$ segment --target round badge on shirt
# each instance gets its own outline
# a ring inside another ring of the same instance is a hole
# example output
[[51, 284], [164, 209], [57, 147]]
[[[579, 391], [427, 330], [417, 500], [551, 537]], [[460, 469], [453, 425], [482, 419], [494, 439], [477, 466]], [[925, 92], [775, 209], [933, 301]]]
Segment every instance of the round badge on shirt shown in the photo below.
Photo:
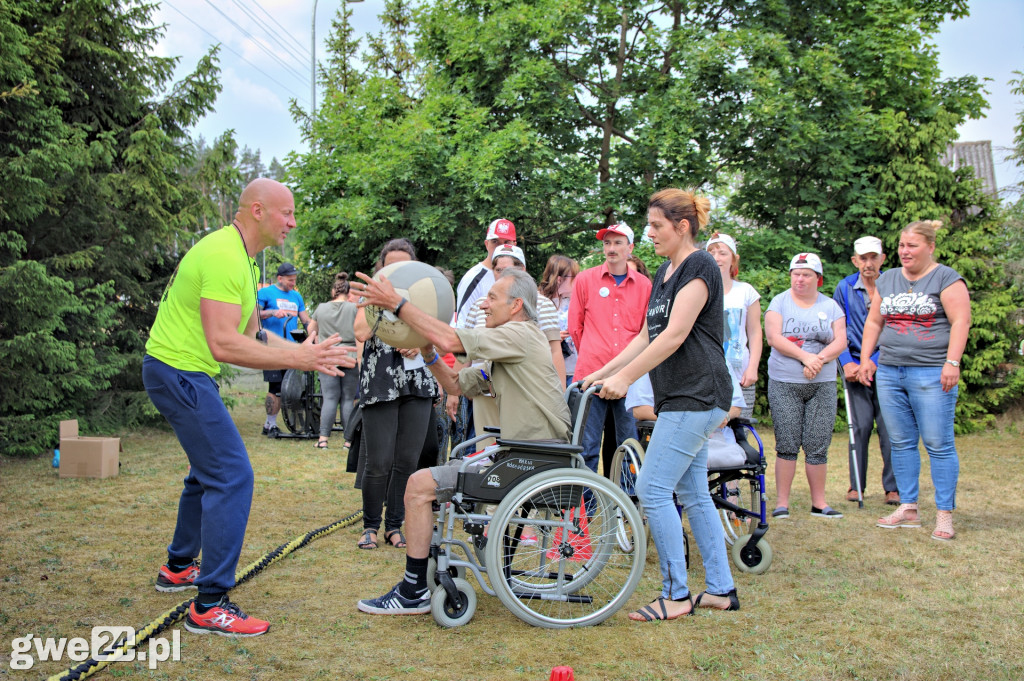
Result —
[[823, 321], [827, 320], [827, 316], [828, 317], [826, 313], [822, 311], [821, 310], [818, 314], [818, 318]]
[[603, 287], [599, 289], [599, 295], [604, 298], [604, 297], [608, 297], [610, 295], [610, 291], [607, 287]]

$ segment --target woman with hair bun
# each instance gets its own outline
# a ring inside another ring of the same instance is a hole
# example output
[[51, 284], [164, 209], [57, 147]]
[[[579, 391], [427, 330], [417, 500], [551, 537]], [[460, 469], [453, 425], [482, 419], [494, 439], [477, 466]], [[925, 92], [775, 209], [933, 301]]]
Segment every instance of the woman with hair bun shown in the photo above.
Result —
[[[680, 189], [666, 189], [651, 195], [648, 208], [648, 233], [658, 255], [668, 258], [655, 275], [644, 327], [633, 341], [613, 360], [586, 379], [585, 384], [602, 383], [601, 398], [616, 399], [625, 396], [628, 386], [649, 371], [654, 394], [657, 421], [635, 486], [647, 515], [650, 529], [658, 553], [663, 582], [662, 594], [648, 605], [628, 615], [634, 621], [672, 620], [691, 613], [698, 607], [737, 611], [740, 606], [730, 569], [722, 525], [712, 501], [707, 482], [708, 437], [725, 422], [732, 397], [732, 384], [723, 349], [724, 312], [722, 279], [713, 257], [696, 246], [697, 233], [708, 223], [709, 200]], [[693, 600], [687, 584], [686, 561], [673, 492], [685, 510], [705, 568], [706, 591]]]
[[954, 421], [961, 362], [971, 322], [970, 293], [960, 273], [934, 260], [936, 230], [943, 224], [936, 220], [910, 223], [900, 234], [898, 253], [902, 266], [880, 274], [864, 331], [861, 358], [870, 357], [877, 344], [880, 350], [878, 369], [869, 358], [862, 361], [857, 377], [866, 386], [877, 377], [877, 392], [891, 440], [891, 462], [902, 504], [892, 514], [877, 520], [877, 526], [888, 529], [921, 527], [918, 508], [920, 467], [919, 440], [923, 441], [930, 460], [937, 514], [932, 539], [948, 541], [955, 537], [952, 520], [959, 469], [954, 433]]
[[[331, 301], [319, 305], [313, 315], [310, 327], [310, 335], [326, 338], [335, 333], [340, 334], [342, 345], [356, 345], [354, 330], [354, 322], [358, 307], [353, 303], [348, 301], [349, 288], [348, 273], [341, 272], [336, 274], [331, 293]], [[340, 376], [331, 376], [321, 372], [319, 376], [323, 400], [320, 418], [320, 435], [315, 447], [326, 450], [337, 411], [340, 402], [342, 423], [346, 425], [354, 405], [359, 376], [358, 368], [347, 370]]]

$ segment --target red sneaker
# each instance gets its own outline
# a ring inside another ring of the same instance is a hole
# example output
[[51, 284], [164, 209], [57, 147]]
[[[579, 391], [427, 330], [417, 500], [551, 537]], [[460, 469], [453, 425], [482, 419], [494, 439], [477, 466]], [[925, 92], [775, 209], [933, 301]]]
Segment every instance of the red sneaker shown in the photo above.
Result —
[[179, 571], [174, 571], [165, 564], [161, 566], [155, 584], [156, 590], [162, 592], [176, 592], [186, 590], [191, 588], [195, 588], [194, 581], [199, 574], [200, 569], [198, 564], [194, 560], [190, 565]]
[[248, 616], [235, 604], [230, 602], [225, 595], [220, 603], [201, 614], [197, 612], [195, 602], [191, 603], [185, 619], [184, 628], [192, 633], [203, 634], [212, 633], [229, 637], [249, 637], [262, 635], [269, 630], [269, 622]]

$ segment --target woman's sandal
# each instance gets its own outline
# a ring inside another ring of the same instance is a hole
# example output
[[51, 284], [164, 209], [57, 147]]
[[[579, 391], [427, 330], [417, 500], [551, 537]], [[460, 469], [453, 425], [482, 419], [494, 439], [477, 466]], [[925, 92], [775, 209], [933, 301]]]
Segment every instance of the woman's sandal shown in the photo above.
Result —
[[[393, 529], [385, 533], [385, 539], [388, 545], [394, 548], [402, 549], [406, 548], [406, 541], [400, 529]], [[392, 542], [392, 538], [397, 534], [398, 536], [398, 542]]]
[[328, 447], [328, 440], [319, 440], [318, 442], [314, 444], [314, 447], [320, 449], [327, 449]]
[[953, 529], [952, 511], [937, 511], [936, 520], [936, 527], [931, 536], [933, 539], [941, 541], [950, 541], [954, 539], [956, 535]]
[[[701, 607], [726, 611], [736, 611], [740, 609], [740, 604], [738, 598], [736, 589], [733, 589], [726, 594], [711, 594], [705, 591], [698, 595], [694, 604], [694, 609]], [[729, 602], [728, 607], [723, 608], [718, 606], [707, 604], [701, 606], [701, 601], [705, 595], [728, 598]]]
[[365, 529], [357, 545], [359, 549], [369, 550], [378, 549], [377, 535], [377, 531], [372, 529]]
[[[875, 526], [887, 529], [906, 528], [919, 528], [921, 525], [919, 517], [919, 512], [916, 504], [901, 504], [894, 512], [887, 516], [878, 519]], [[909, 517], [912, 511], [914, 517]]]
[[[663, 597], [659, 597], [647, 605], [637, 610], [628, 614], [629, 619], [636, 621], [641, 621], [645, 622], [674, 620], [686, 616], [691, 616], [694, 614], [695, 606], [692, 596], [688, 593], [685, 598], [677, 599], [667, 599]], [[677, 614], [673, 616], [669, 616], [665, 604], [666, 601], [673, 602], [681, 602], [685, 600], [689, 602], [690, 606], [689, 610]], [[657, 611], [653, 606], [658, 605]]]

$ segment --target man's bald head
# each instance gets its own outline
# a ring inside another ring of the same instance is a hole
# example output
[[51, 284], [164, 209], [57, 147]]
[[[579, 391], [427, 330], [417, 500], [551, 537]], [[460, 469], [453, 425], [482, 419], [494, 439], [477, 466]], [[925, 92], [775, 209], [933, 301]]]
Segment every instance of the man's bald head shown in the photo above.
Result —
[[278, 181], [267, 178], [257, 178], [250, 182], [244, 189], [240, 197], [239, 204], [240, 211], [244, 212], [255, 203], [267, 205], [275, 200], [284, 197], [291, 197], [291, 192], [288, 187]]
[[268, 246], [282, 244], [288, 232], [295, 227], [294, 202], [291, 190], [280, 182], [267, 178], [258, 178], [247, 184], [240, 197], [238, 210], [235, 217], [235, 223], [239, 228], [247, 245], [247, 249], [252, 248], [251, 255]]

